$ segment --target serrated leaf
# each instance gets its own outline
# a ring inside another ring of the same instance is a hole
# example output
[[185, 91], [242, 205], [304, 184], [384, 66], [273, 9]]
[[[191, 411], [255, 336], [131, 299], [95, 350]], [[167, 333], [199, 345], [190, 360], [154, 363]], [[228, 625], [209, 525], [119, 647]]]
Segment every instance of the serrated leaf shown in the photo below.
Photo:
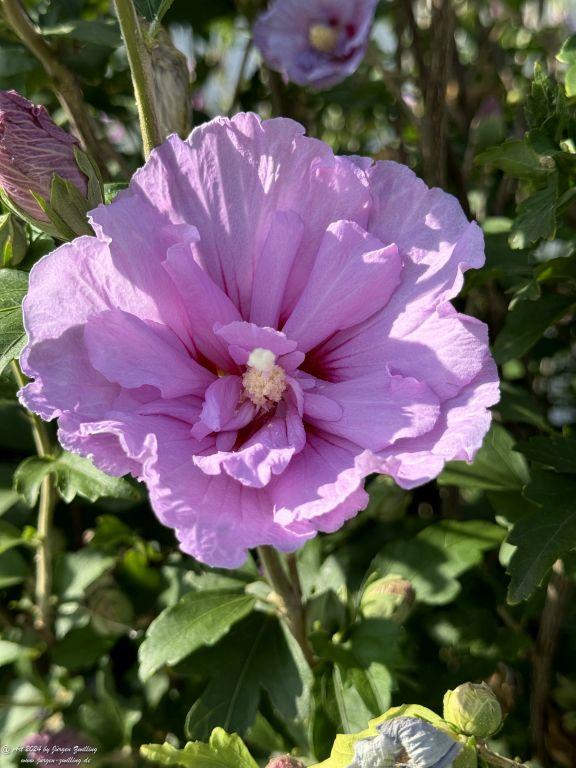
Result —
[[474, 163], [492, 165], [500, 169], [510, 176], [521, 179], [531, 180], [545, 177], [554, 169], [541, 164], [539, 156], [526, 141], [517, 139], [509, 140], [498, 146], [490, 148], [476, 156]]
[[124, 478], [110, 476], [95, 467], [89, 459], [67, 452], [63, 452], [55, 457], [30, 457], [19, 465], [14, 475], [14, 487], [28, 506], [32, 507], [36, 504], [42, 482], [47, 475], [54, 475], [57, 487], [63, 499], [68, 503], [78, 495], [94, 502], [103, 497], [136, 501], [140, 499], [140, 491]]
[[139, 650], [140, 668], [139, 672], [141, 679], [145, 681], [164, 665], [173, 666], [202, 646], [214, 644], [228, 632], [230, 627], [252, 611], [256, 601], [254, 597], [233, 591], [220, 590], [211, 592], [193, 592], [186, 595], [175, 605], [166, 609], [152, 622], [147, 631], [145, 639]]
[[513, 604], [526, 599], [537, 589], [556, 560], [572, 549], [576, 547], [576, 478], [547, 471], [535, 473], [532, 481], [525, 490], [525, 497], [541, 508], [521, 518], [514, 526], [508, 537], [508, 543], [517, 546], [511, 559], [508, 568], [511, 579], [508, 596], [509, 602]]
[[292, 641], [275, 617], [256, 612], [239, 623], [216, 648], [211, 649], [210, 664], [204, 663], [209, 675], [209, 684], [189, 712], [186, 723], [188, 737], [206, 739], [212, 728], [219, 724], [227, 730], [243, 734], [253, 724], [263, 688], [267, 691], [272, 706], [292, 732], [300, 730], [307, 722], [312, 673], [296, 643]]
[[508, 314], [503, 328], [496, 340], [494, 347], [494, 355], [496, 362], [500, 364], [523, 355], [540, 339], [548, 327], [552, 325], [564, 316], [575, 302], [574, 297], [557, 294], [547, 294], [535, 301], [520, 301]]
[[485, 551], [498, 547], [506, 532], [501, 527], [485, 521], [475, 521], [444, 521], [428, 526], [410, 541], [396, 541], [387, 545], [375, 559], [372, 567], [382, 576], [397, 574], [409, 580], [416, 591], [417, 600], [424, 603], [436, 605], [445, 604], [454, 599], [460, 590], [459, 577], [464, 573], [480, 563]]
[[25, 345], [26, 338], [22, 318], [22, 301], [28, 289], [28, 275], [24, 272], [12, 269], [0, 269], [0, 374], [12, 359], [18, 359]]
[[549, 239], [553, 237], [556, 231], [556, 206], [558, 198], [558, 173], [550, 174], [546, 187], [535, 192], [522, 201], [518, 207], [509, 240], [512, 249], [524, 249], [541, 239]]
[[141, 745], [140, 752], [142, 757], [157, 764], [171, 766], [176, 765], [185, 768], [258, 768], [257, 764], [238, 735], [234, 734], [229, 735], [221, 728], [215, 728], [212, 733], [208, 744], [200, 742], [188, 742], [181, 750], [167, 743]]
[[493, 491], [503, 491], [520, 490], [529, 480], [529, 473], [527, 464], [523, 456], [513, 450], [515, 442], [513, 437], [501, 426], [494, 424], [485, 439], [473, 462], [469, 464], [462, 462], [449, 462], [438, 479], [439, 484]]

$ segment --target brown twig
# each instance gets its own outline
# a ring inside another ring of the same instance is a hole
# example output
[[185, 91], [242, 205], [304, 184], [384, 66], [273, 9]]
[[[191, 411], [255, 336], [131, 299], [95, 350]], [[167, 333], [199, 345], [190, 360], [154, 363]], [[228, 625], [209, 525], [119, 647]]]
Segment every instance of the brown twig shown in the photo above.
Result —
[[454, 17], [451, 0], [432, 0], [431, 47], [431, 58], [425, 82], [424, 100], [425, 104], [425, 117], [422, 149], [426, 182], [432, 186], [444, 186], [446, 182], [447, 166], [447, 136], [448, 114], [446, 103], [446, 92], [452, 56], [454, 25]]
[[537, 759], [545, 766], [551, 765], [551, 760], [546, 746], [547, 714], [551, 683], [552, 668], [558, 640], [562, 625], [566, 603], [570, 589], [570, 583], [564, 574], [563, 562], [559, 559], [554, 563], [547, 589], [544, 608], [542, 612], [539, 631], [532, 658], [533, 673], [530, 712], [531, 731]]
[[[1, 0], [1, 7], [4, 13], [5, 20], [20, 40], [40, 62], [51, 81], [58, 99], [78, 137], [86, 150], [100, 166], [107, 161], [112, 161], [122, 166], [122, 159], [105, 139], [99, 139], [96, 134], [92, 120], [83, 98], [83, 94], [74, 74], [61, 63], [55, 50], [46, 41], [38, 31], [18, 0]], [[108, 176], [106, 167], [100, 167], [104, 177]]]
[[476, 748], [479, 756], [487, 763], [491, 765], [498, 766], [498, 768], [525, 768], [525, 764], [502, 756], [489, 750], [487, 746], [483, 743], [479, 743]]

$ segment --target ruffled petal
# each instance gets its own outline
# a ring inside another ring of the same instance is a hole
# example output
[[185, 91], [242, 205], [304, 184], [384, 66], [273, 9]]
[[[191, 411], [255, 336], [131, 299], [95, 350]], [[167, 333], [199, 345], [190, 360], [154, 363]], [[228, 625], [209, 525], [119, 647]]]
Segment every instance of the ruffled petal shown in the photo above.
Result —
[[157, 387], [165, 398], [202, 394], [215, 377], [192, 358], [176, 335], [165, 326], [150, 321], [146, 322], [128, 313], [116, 309], [90, 317], [85, 327], [84, 337], [90, 359], [94, 367], [109, 380], [128, 388], [135, 388], [145, 385]]
[[306, 352], [339, 331], [362, 322], [383, 308], [390, 298], [399, 282], [401, 262], [395, 245], [386, 246], [352, 221], [340, 221], [330, 225], [322, 241], [313, 269], [303, 293], [283, 328], [286, 335], [297, 340], [299, 349]]

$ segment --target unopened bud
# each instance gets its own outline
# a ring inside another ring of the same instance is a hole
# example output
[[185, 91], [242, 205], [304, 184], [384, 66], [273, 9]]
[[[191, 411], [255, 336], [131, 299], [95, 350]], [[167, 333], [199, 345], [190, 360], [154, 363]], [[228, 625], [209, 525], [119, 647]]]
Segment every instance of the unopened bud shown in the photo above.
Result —
[[25, 231], [23, 226], [12, 213], [0, 215], [0, 267], [14, 267], [21, 262], [26, 254], [28, 245]]
[[305, 768], [302, 762], [288, 755], [283, 756], [272, 758], [265, 768]]
[[361, 597], [360, 607], [364, 616], [368, 618], [387, 618], [401, 624], [407, 619], [416, 599], [415, 591], [410, 581], [399, 576], [391, 575], [368, 584]]
[[502, 711], [497, 698], [489, 686], [485, 683], [479, 684], [465, 683], [452, 690], [447, 691], [444, 697], [444, 719], [456, 728], [460, 733], [482, 739], [487, 738], [497, 732], [502, 722]]
[[0, 198], [9, 209], [42, 231], [53, 236], [65, 239], [92, 232], [86, 218], [87, 211], [102, 202], [102, 184], [96, 166], [86, 153], [82, 151], [77, 140], [55, 124], [45, 108], [32, 103], [14, 91], [1, 91], [0, 96]]

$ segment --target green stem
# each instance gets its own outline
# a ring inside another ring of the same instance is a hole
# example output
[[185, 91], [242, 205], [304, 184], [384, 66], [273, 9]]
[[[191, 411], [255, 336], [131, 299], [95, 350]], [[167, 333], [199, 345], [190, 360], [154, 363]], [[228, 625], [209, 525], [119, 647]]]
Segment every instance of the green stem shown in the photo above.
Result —
[[147, 158], [153, 148], [161, 143], [162, 139], [158, 118], [156, 112], [150, 58], [144, 40], [138, 17], [132, 0], [114, 0], [115, 7], [129, 62], [139, 117], [143, 146], [144, 157]]
[[[48, 640], [52, 638], [51, 625], [52, 561], [51, 535], [54, 511], [57, 499], [54, 478], [48, 474], [41, 483], [38, 514], [37, 531], [39, 541], [36, 554], [36, 581], [35, 588], [36, 610], [36, 628], [45, 635]], [[27, 411], [28, 416], [37, 453], [41, 457], [48, 457], [53, 454], [54, 448], [50, 434], [44, 422], [36, 415]], [[12, 361], [12, 368], [14, 376], [20, 388], [27, 384], [27, 380], [16, 361]]]
[[292, 634], [299, 644], [306, 659], [312, 667], [315, 662], [314, 655], [306, 634], [305, 617], [299, 586], [289, 578], [284, 567], [279, 552], [270, 546], [262, 546], [257, 549], [267, 580], [282, 601], [283, 613]]

